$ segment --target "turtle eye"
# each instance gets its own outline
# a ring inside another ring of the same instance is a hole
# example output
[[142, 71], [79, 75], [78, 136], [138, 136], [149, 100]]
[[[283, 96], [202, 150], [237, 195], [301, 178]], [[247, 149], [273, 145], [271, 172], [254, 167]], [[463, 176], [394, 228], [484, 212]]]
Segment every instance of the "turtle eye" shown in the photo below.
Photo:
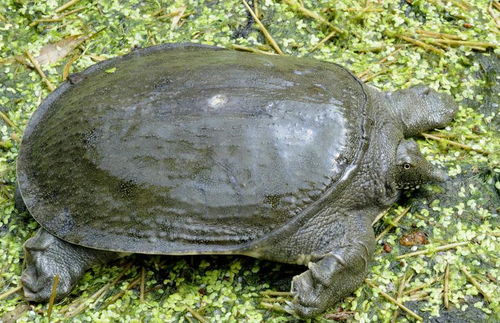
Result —
[[404, 163], [403, 166], [404, 169], [407, 170], [411, 168], [411, 165], [408, 163]]

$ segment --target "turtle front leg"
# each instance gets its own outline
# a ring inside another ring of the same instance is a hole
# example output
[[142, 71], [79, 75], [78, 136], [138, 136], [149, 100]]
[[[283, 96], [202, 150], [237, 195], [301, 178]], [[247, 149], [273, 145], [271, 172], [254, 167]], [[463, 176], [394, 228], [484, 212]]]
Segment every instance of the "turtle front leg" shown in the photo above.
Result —
[[42, 228], [37, 233], [24, 244], [26, 267], [21, 278], [25, 296], [28, 301], [42, 302], [50, 299], [54, 277], [59, 275], [59, 283], [57, 289], [57, 297], [60, 298], [68, 294], [81, 276], [87, 269], [96, 264], [107, 262], [117, 257], [117, 253], [86, 248], [68, 243], [52, 235]]
[[362, 283], [367, 272], [369, 262], [373, 253], [375, 242], [373, 232], [371, 228], [368, 232], [351, 243], [346, 245], [340, 246], [325, 255], [322, 255], [318, 261], [308, 263], [308, 270], [299, 275], [294, 277], [292, 281], [292, 293], [294, 297], [292, 305], [293, 310], [299, 315], [303, 317], [312, 317], [321, 313], [352, 292]]

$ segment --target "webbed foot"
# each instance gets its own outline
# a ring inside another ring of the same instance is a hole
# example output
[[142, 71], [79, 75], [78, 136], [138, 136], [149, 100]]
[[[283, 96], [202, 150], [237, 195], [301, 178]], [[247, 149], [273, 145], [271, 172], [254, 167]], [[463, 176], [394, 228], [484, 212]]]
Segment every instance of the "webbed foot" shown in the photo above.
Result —
[[352, 245], [340, 248], [327, 254], [320, 260], [316, 262], [311, 262], [307, 265], [310, 269], [293, 278], [292, 285], [292, 291], [294, 298], [292, 305], [293, 310], [301, 317], [313, 317], [323, 312], [330, 307], [357, 288], [362, 283], [368, 268], [368, 262], [373, 251], [373, 243], [367, 244], [360, 242]]
[[58, 299], [68, 294], [86, 269], [97, 263], [102, 263], [108, 260], [115, 258], [115, 253], [91, 249], [71, 244], [64, 241], [52, 235], [43, 229], [40, 229], [33, 237], [26, 241], [24, 246], [26, 266], [21, 278], [25, 296], [28, 301], [42, 302], [50, 299], [53, 282], [56, 275], [59, 277], [59, 281], [56, 293]]

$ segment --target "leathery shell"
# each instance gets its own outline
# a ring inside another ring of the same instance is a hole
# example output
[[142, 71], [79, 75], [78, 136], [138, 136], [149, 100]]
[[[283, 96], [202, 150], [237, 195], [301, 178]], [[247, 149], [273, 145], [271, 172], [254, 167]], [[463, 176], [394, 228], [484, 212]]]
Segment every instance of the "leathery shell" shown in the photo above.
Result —
[[25, 132], [18, 160], [18, 183], [24, 200], [32, 216], [49, 232], [69, 242], [98, 249], [158, 254], [235, 253], [274, 234], [290, 223], [306, 216], [313, 216], [316, 205], [350, 177], [363, 152], [364, 121], [367, 98], [363, 86], [350, 72], [335, 64], [303, 58], [265, 56], [191, 44], [177, 44], [139, 49], [127, 55], [102, 62], [87, 69], [70, 82], [65, 82], [45, 100], [32, 117]]

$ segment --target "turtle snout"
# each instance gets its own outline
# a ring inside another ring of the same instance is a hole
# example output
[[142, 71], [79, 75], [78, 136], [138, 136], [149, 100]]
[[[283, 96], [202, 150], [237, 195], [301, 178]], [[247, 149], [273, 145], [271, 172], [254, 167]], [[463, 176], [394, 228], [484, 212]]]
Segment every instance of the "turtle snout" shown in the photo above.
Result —
[[446, 171], [439, 169], [436, 168], [432, 170], [429, 177], [430, 177], [430, 181], [437, 182], [444, 182], [448, 180], [449, 178]]

